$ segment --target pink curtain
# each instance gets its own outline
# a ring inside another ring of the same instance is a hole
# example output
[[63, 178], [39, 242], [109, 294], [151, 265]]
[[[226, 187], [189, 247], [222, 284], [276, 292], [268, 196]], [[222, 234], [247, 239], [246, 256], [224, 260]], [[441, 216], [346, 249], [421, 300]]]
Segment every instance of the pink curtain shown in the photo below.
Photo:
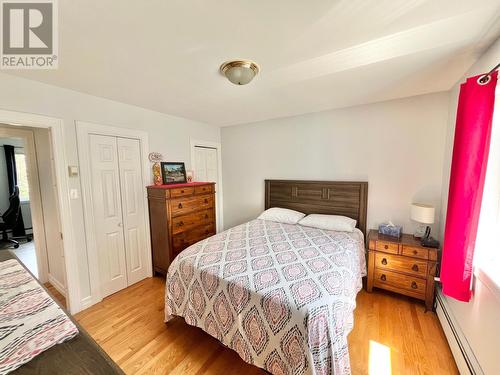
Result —
[[457, 111], [454, 145], [451, 169], [447, 212], [441, 270], [441, 280], [444, 294], [459, 300], [468, 302], [471, 297], [471, 279], [473, 271], [473, 257], [480, 211], [489, 150], [497, 77], [496, 71], [491, 74], [488, 82], [484, 84], [478, 84], [479, 76], [469, 78], [461, 86]]

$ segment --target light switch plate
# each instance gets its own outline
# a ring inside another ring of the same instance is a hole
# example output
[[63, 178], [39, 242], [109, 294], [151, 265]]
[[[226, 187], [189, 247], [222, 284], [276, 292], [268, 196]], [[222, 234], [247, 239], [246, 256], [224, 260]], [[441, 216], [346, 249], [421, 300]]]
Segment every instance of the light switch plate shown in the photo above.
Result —
[[73, 199], [77, 199], [79, 198], [79, 194], [77, 189], [70, 189], [70, 198]]
[[78, 170], [78, 166], [68, 166], [69, 177], [77, 177], [79, 172]]

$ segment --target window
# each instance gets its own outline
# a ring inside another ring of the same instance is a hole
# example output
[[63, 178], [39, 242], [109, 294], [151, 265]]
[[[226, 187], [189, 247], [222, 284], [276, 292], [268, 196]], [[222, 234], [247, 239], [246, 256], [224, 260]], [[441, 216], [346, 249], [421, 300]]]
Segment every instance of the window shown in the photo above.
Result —
[[28, 177], [27, 170], [26, 157], [22, 149], [16, 149], [15, 154], [17, 181], [20, 193], [20, 198], [21, 202], [29, 201], [29, 190]]
[[494, 111], [489, 155], [480, 216], [476, 244], [474, 264], [484, 274], [495, 284], [495, 286], [500, 288], [500, 254], [500, 238], [498, 234], [500, 233], [500, 84], [498, 84], [496, 92], [495, 111]]

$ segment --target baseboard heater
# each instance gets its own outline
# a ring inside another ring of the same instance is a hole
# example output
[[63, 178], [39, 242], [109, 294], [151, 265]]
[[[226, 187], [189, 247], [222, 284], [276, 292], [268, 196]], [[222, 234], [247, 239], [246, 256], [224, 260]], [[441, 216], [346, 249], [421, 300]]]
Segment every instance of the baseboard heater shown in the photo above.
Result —
[[455, 319], [445, 299], [442, 294], [440, 286], [438, 287], [436, 301], [437, 302], [436, 311], [444, 332], [457, 365], [459, 371], [461, 375], [466, 375], [470, 374], [477, 375], [485, 375], [471, 348], [466, 338]]

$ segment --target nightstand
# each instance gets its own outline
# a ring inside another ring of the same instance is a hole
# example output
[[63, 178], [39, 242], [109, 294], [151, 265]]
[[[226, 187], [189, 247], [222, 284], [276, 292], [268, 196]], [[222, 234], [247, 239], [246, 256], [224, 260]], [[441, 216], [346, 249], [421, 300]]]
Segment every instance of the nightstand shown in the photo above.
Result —
[[405, 234], [399, 239], [379, 234], [377, 230], [370, 230], [368, 237], [368, 250], [369, 254], [368, 261], [367, 292], [371, 292], [374, 287], [380, 288], [412, 297], [425, 301], [426, 310], [433, 310], [435, 288], [434, 279], [437, 270], [438, 250], [421, 246], [420, 241], [415, 239], [413, 235]]

